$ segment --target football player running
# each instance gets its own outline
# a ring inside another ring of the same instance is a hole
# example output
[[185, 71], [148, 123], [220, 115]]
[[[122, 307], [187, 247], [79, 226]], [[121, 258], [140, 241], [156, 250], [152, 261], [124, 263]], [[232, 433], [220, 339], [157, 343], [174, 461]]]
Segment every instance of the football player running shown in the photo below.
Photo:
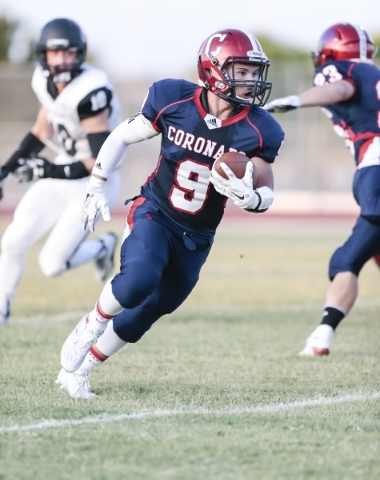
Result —
[[[121, 269], [104, 287], [94, 309], [82, 319], [63, 345], [61, 355], [61, 370], [56, 381], [73, 397], [92, 397], [88, 378], [89, 372], [119, 350], [127, 343], [136, 343], [159, 318], [174, 311], [181, 305], [197, 283], [200, 270], [209, 253], [216, 229], [223, 215], [228, 196], [242, 208], [256, 212], [264, 212], [273, 201], [273, 177], [271, 165], [275, 159], [283, 140], [283, 131], [275, 119], [259, 106], [265, 105], [272, 85], [267, 82], [268, 61], [258, 41], [250, 34], [234, 29], [218, 31], [206, 39], [200, 48], [198, 58], [199, 85], [183, 80], [166, 79], [155, 83], [151, 86], [140, 112], [116, 128], [103, 145], [87, 186], [87, 197], [83, 207], [83, 226], [92, 230], [95, 214], [104, 204], [104, 190], [127, 145], [162, 134], [161, 150], [156, 168], [133, 200], [127, 218], [121, 250]], [[246, 173], [243, 179], [238, 179], [224, 163], [229, 179], [222, 178], [211, 166], [226, 151], [236, 151], [246, 154], [252, 161], [247, 163]], [[254, 190], [252, 185], [253, 161], [259, 177]]]
[[[110, 275], [113, 265], [113, 257], [117, 239], [113, 233], [102, 234], [97, 240], [84, 241], [88, 234], [82, 231], [80, 210], [83, 198], [84, 186], [91, 171], [102, 144], [112, 130], [122, 121], [121, 110], [105, 73], [85, 63], [87, 45], [85, 37], [80, 27], [70, 19], [60, 18], [51, 21], [44, 26], [35, 47], [38, 62], [32, 78], [32, 87], [41, 105], [34, 126], [22, 141], [19, 147], [0, 170], [0, 180], [4, 179], [11, 173], [17, 176], [21, 182], [38, 180], [28, 189], [15, 210], [13, 221], [6, 230], [1, 240], [0, 273], [0, 323], [9, 323], [10, 306], [23, 272], [26, 253], [30, 246], [50, 230], [52, 230], [39, 255], [39, 265], [46, 276], [57, 276], [69, 269], [90, 261], [95, 261], [95, 278], [102, 283]], [[105, 200], [110, 208], [114, 207], [119, 191], [119, 177], [116, 168], [110, 176], [104, 188]], [[53, 164], [38, 155], [55, 134], [59, 144], [58, 153]]]
[[328, 28], [321, 36], [317, 51], [313, 55], [315, 67], [314, 80], [314, 87], [300, 94], [274, 100], [263, 107], [269, 112], [284, 112], [301, 107], [324, 106], [323, 111], [331, 119], [335, 131], [343, 138], [354, 156], [357, 167], [353, 183], [353, 194], [360, 207], [360, 214], [352, 233], [345, 243], [335, 251], [330, 260], [329, 269], [330, 285], [327, 291], [322, 321], [307, 340], [305, 347], [299, 355], [314, 356], [328, 355], [334, 332], [339, 324], [352, 308], [358, 293], [358, 276], [365, 263], [372, 257], [380, 253], [380, 140], [380, 70], [373, 64], [374, 46], [369, 33], [362, 27], [346, 23], [339, 23]]

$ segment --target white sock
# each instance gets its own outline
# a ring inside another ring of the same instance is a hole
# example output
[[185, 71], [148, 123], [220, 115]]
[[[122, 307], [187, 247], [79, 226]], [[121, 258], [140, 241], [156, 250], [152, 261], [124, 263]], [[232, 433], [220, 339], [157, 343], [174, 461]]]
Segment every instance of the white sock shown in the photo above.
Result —
[[105, 246], [102, 240], [96, 239], [98, 240], [92, 240], [81, 243], [67, 262], [68, 268], [74, 268], [90, 261], [95, 260], [99, 258], [105, 254]]
[[79, 368], [75, 373], [78, 374], [87, 374], [87, 375], [97, 366], [103, 363], [107, 358], [101, 358], [97, 353], [93, 347], [91, 347], [89, 352], [87, 354], [82, 364]]
[[113, 321], [110, 320], [102, 336], [98, 340], [96, 344], [96, 348], [106, 356], [109, 357], [114, 354], [122, 348], [127, 343], [118, 336], [114, 331], [113, 325]]
[[95, 306], [95, 307], [88, 315], [86, 319], [86, 327], [92, 331], [99, 336], [104, 331], [106, 327], [108, 322], [114, 318], [114, 316], [105, 314], [99, 305], [99, 300]]
[[11, 302], [11, 296], [4, 293], [0, 292], [0, 316], [7, 318], [9, 314]]
[[112, 287], [111, 283], [114, 277], [108, 280], [104, 286], [99, 298], [98, 302], [103, 312], [112, 317], [116, 316], [118, 314], [124, 310], [124, 309], [116, 299], [112, 291]]
[[[79, 368], [75, 373], [80, 374], [88, 374], [96, 367], [101, 364], [106, 360], [112, 355], [122, 348], [127, 342], [123, 341], [114, 331], [113, 326], [113, 322], [112, 320], [108, 322], [107, 327], [102, 336], [98, 340], [96, 344], [96, 351], [92, 345], [82, 364]], [[97, 350], [103, 355], [101, 357], [98, 353]]]

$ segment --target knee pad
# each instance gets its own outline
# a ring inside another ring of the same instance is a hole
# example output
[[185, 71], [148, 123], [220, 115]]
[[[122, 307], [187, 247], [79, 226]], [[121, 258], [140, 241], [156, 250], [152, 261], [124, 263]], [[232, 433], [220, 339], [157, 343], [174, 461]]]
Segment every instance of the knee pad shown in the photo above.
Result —
[[126, 309], [113, 319], [113, 327], [114, 331], [119, 338], [128, 343], [137, 343], [149, 329], [150, 329], [157, 319], [155, 315], [152, 319], [150, 315], [141, 317], [140, 315], [132, 315], [132, 319], [130, 313]]
[[112, 281], [112, 292], [114, 296], [123, 308], [129, 309], [134, 308], [141, 304], [149, 295], [151, 295], [159, 283], [161, 277], [157, 274], [155, 274], [151, 271], [147, 275], [144, 270], [134, 269], [135, 272], [139, 271], [141, 275], [134, 275], [132, 279], [127, 273], [120, 273], [115, 275]]

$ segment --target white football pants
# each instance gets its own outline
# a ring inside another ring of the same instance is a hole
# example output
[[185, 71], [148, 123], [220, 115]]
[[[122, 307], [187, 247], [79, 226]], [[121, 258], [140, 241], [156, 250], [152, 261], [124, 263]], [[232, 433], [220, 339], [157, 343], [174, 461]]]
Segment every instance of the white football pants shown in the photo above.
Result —
[[[41, 179], [31, 186], [21, 199], [14, 213], [13, 221], [7, 228], [1, 240], [0, 271], [0, 298], [6, 298], [11, 301], [22, 276], [27, 250], [45, 234], [52, 229], [39, 255], [39, 264], [43, 273], [47, 276], [56, 276], [64, 272], [68, 267], [67, 262], [75, 251], [76, 265], [94, 259], [98, 253], [94, 247], [94, 241], [83, 242], [88, 234], [82, 230], [81, 219], [82, 204], [85, 197], [85, 184], [89, 177], [76, 180], [52, 179]], [[110, 209], [114, 207], [118, 198], [120, 182], [119, 173], [115, 170], [105, 183], [105, 191]], [[96, 220], [101, 218], [100, 212]], [[78, 261], [79, 256], [83, 261]]]

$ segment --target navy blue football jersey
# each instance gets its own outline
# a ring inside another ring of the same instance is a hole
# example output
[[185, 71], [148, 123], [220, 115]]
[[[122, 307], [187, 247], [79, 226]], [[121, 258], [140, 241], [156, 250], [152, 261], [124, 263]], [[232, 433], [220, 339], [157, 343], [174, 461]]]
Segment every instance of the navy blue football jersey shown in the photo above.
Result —
[[316, 70], [314, 78], [314, 85], [320, 86], [326, 83], [331, 83], [341, 80], [349, 81], [355, 88], [355, 93], [349, 100], [326, 106], [322, 109], [332, 121], [335, 131], [344, 138], [354, 157], [358, 168], [380, 164], [380, 71], [376, 66], [367, 63], [347, 61], [329, 61]]
[[278, 122], [262, 108], [255, 106], [247, 106], [234, 116], [222, 121], [206, 112], [200, 97], [204, 89], [193, 83], [183, 80], [166, 79], [153, 84], [150, 88], [142, 109], [143, 115], [152, 122], [153, 127], [162, 134], [161, 151], [156, 169], [142, 188], [142, 194], [158, 205], [161, 211], [172, 220], [190, 230], [198, 230], [215, 231], [224, 213], [226, 198], [216, 192], [209, 180], [212, 164], [224, 153], [230, 151], [241, 152], [250, 158], [257, 156], [270, 163], [274, 162], [284, 138], [284, 134]]

